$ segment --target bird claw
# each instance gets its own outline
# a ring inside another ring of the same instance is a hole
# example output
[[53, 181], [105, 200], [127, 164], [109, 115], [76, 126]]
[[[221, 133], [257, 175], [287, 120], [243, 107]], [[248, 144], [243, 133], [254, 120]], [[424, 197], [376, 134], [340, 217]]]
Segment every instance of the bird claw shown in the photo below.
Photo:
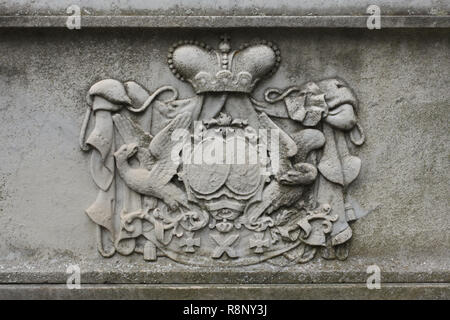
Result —
[[179, 209], [179, 205], [175, 200], [169, 199], [163, 199], [163, 201], [171, 211], [175, 211]]

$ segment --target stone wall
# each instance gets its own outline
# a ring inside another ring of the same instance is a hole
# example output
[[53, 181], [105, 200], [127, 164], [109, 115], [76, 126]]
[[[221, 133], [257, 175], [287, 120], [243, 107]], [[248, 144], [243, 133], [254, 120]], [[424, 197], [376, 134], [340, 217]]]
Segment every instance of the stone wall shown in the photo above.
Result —
[[[65, 17], [47, 18], [49, 12], [64, 16], [65, 3], [49, 1], [44, 5], [26, 6], [18, 1], [6, 1], [0, 7], [0, 57], [0, 136], [2, 149], [0, 159], [0, 297], [86, 297], [120, 297], [118, 292], [140, 298], [225, 298], [229, 297], [300, 298], [449, 298], [450, 261], [449, 216], [449, 143], [448, 126], [450, 50], [448, 9], [439, 2], [427, 1], [412, 10], [418, 14], [406, 15], [408, 4], [394, 6], [383, 0], [380, 8], [386, 7], [388, 26], [377, 31], [365, 28], [365, 6], [359, 1], [347, 1], [348, 5], [340, 8], [297, 8], [291, 1], [278, 6], [264, 2], [260, 7], [250, 0], [248, 6], [218, 9], [201, 4], [182, 20], [180, 16], [188, 10], [179, 7], [150, 8], [138, 1], [129, 1], [129, 7], [118, 8], [104, 4], [86, 5], [87, 26], [81, 25], [81, 30], [68, 30], [64, 25]], [[79, 131], [87, 107], [86, 94], [92, 85], [102, 79], [134, 80], [152, 92], [162, 85], [172, 85], [178, 89], [180, 98], [188, 98], [194, 95], [191, 86], [178, 80], [169, 70], [166, 60], [168, 48], [180, 40], [195, 39], [217, 47], [220, 35], [226, 32], [236, 47], [257, 37], [273, 41], [280, 48], [282, 59], [279, 69], [274, 76], [260, 82], [252, 95], [262, 101], [265, 88], [282, 88], [333, 77], [344, 78], [360, 101], [357, 115], [366, 137], [365, 144], [350, 151], [362, 160], [361, 173], [348, 188], [366, 215], [351, 225], [353, 231], [348, 258], [342, 261], [317, 258], [305, 264], [294, 264], [279, 260], [238, 267], [207, 267], [184, 265], [162, 256], [153, 262], [142, 259], [142, 255], [103, 257], [97, 252], [96, 227], [84, 212], [95, 199], [97, 192], [89, 171], [89, 155], [79, 149]], [[65, 290], [68, 265], [79, 265], [83, 290]], [[381, 269], [381, 290], [366, 290], [367, 268], [375, 264]], [[158, 25], [145, 15], [167, 15]], [[210, 16], [223, 16], [230, 9], [238, 18], [224, 16], [215, 22]], [[178, 16], [180, 27], [170, 25], [170, 15]], [[251, 13], [257, 7], [267, 11], [266, 17]], [[111, 15], [115, 21], [113, 26], [100, 16]], [[318, 18], [309, 21], [308, 11], [318, 12]], [[302, 16], [302, 23], [295, 23], [295, 15]], [[278, 14], [286, 12], [290, 22]], [[139, 20], [130, 19], [130, 15], [139, 15]]]

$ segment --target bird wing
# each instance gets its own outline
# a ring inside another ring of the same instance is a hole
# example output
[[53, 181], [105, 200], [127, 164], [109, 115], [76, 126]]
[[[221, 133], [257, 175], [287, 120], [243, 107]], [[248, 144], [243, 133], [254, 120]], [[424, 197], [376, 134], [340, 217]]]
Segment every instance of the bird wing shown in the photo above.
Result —
[[[172, 155], [178, 156], [183, 145], [180, 141], [180, 139], [174, 139], [173, 134], [177, 129], [183, 130], [186, 133], [191, 123], [191, 114], [186, 112], [178, 115], [163, 129], [154, 137], [150, 144], [149, 149], [152, 155], [155, 157], [156, 161], [152, 169], [152, 176], [155, 182], [161, 185], [168, 183], [177, 172], [177, 169], [180, 163], [179, 158], [172, 159]], [[179, 133], [184, 133], [182, 131], [176, 133], [177, 137]]]
[[[279, 151], [278, 159], [273, 159], [271, 161], [278, 160], [278, 168], [274, 165], [272, 169], [275, 170], [275, 174], [278, 179], [284, 175], [288, 171], [292, 170], [292, 164], [290, 158], [297, 154], [298, 150], [297, 146], [294, 140], [285, 132], [278, 127], [265, 113], [261, 113], [259, 116], [260, 123], [262, 127], [268, 130], [267, 137], [270, 137], [270, 141], [269, 150], [271, 153], [271, 157], [276, 156], [272, 143], [278, 143], [278, 153]], [[273, 130], [278, 130], [278, 141], [274, 141], [271, 135], [273, 134]]]
[[275, 180], [272, 180], [271, 183], [266, 186], [263, 192], [262, 200], [251, 205], [247, 208], [245, 213], [251, 221], [255, 221], [265, 213], [269, 215], [278, 209], [284, 206], [288, 206], [298, 201], [303, 193], [304, 188], [301, 186], [288, 186], [280, 184]]
[[117, 114], [112, 117], [115, 125], [126, 144], [137, 143], [139, 147], [148, 148], [152, 140], [152, 136], [148, 133], [143, 130], [140, 126], [133, 121], [127, 117], [120, 114]]
[[139, 148], [136, 156], [142, 166], [150, 170], [154, 164], [154, 160], [148, 148], [153, 138], [150, 134], [146, 132], [137, 124], [133, 121], [127, 117], [119, 114], [117, 114], [112, 117], [115, 125], [126, 144], [135, 143], [137, 144]]
[[[262, 127], [268, 130], [273, 130], [273, 129], [278, 130], [279, 136], [279, 148], [280, 156], [288, 158], [294, 156], [298, 151], [297, 145], [293, 139], [285, 132], [276, 125], [264, 112], [259, 115], [259, 120]], [[268, 132], [270, 135], [270, 131]]]
[[149, 147], [151, 154], [158, 159], [163, 159], [170, 158], [172, 152], [172, 148], [180, 145], [180, 141], [173, 136], [172, 136], [176, 129], [188, 130], [191, 123], [191, 113], [186, 112], [176, 116], [167, 126], [155, 135], [150, 144]]

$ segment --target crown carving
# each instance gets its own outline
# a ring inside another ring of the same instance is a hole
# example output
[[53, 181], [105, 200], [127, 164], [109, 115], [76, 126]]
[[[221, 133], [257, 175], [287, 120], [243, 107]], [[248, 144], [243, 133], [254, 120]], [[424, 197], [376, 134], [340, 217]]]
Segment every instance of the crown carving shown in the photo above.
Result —
[[199, 43], [195, 41], [180, 41], [169, 49], [168, 60], [169, 67], [176, 77], [183, 81], [190, 82], [196, 93], [211, 92], [239, 92], [250, 93], [260, 79], [271, 76], [277, 70], [281, 60], [280, 52], [277, 46], [270, 42], [262, 41], [243, 45], [237, 50], [231, 50], [231, 45], [227, 36], [222, 36], [221, 41], [217, 51], [203, 43]]

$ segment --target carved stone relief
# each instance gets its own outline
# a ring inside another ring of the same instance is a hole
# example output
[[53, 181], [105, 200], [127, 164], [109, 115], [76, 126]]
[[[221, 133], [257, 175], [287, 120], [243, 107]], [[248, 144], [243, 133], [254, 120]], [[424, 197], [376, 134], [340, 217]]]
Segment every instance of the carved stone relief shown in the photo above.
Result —
[[[103, 80], [93, 85], [87, 94], [88, 106], [80, 137], [81, 149], [91, 153], [90, 170], [98, 192], [96, 200], [86, 211], [98, 229], [98, 250], [105, 258], [116, 254], [129, 255], [135, 252], [143, 254], [144, 260], [155, 261], [162, 255], [181, 263], [206, 266], [255, 264], [280, 256], [298, 263], [310, 261], [317, 253], [328, 259], [345, 259], [348, 254], [348, 242], [353, 235], [349, 223], [359, 218], [346, 188], [358, 177], [361, 165], [360, 159], [350, 154], [348, 144], [361, 145], [365, 139], [361, 126], [357, 123], [358, 102], [348, 85], [341, 79], [329, 79], [292, 86], [284, 89], [268, 88], [262, 101], [253, 98], [252, 92], [260, 80], [275, 73], [281, 61], [281, 51], [271, 42], [262, 41], [243, 45], [237, 50], [232, 50], [229, 37], [223, 36], [217, 50], [196, 41], [181, 41], [169, 49], [167, 62], [172, 73], [179, 79], [192, 85], [196, 96], [179, 100], [177, 90], [170, 86], [163, 86], [151, 93], [134, 81], [124, 83], [111, 79]], [[170, 94], [168, 99], [160, 98], [163, 92]]]

